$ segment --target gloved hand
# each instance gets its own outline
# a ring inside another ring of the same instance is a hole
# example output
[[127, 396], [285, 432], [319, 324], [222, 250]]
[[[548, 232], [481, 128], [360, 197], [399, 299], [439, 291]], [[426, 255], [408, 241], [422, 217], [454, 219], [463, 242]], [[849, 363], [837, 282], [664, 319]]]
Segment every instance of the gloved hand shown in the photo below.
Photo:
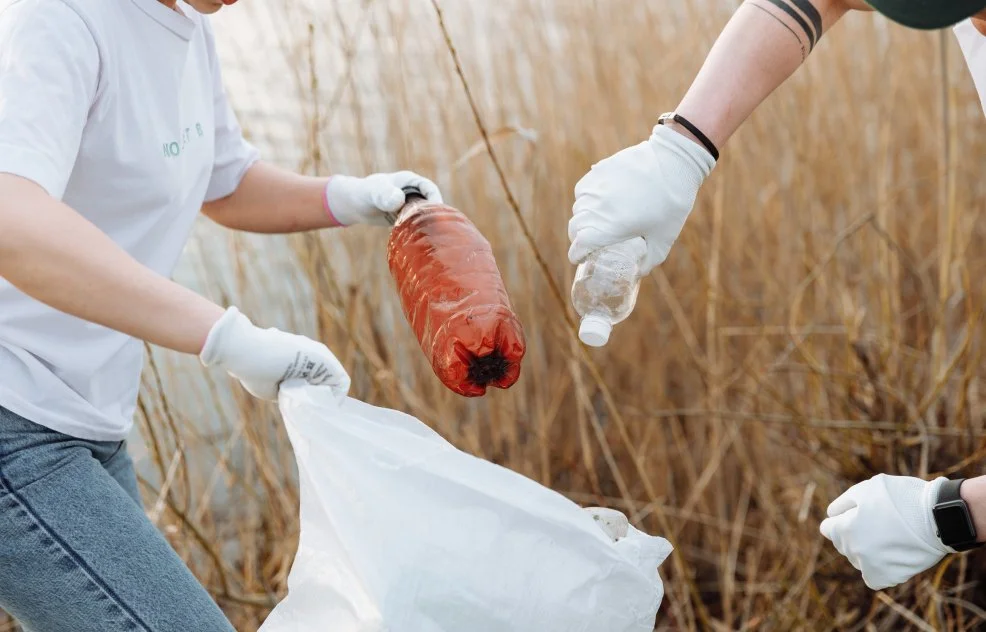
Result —
[[853, 486], [829, 505], [827, 512], [828, 518], [821, 523], [820, 530], [862, 575], [865, 585], [874, 590], [881, 590], [905, 582], [915, 575], [935, 565], [947, 554], [956, 551], [943, 545], [937, 534], [932, 512], [941, 485], [947, 478], [941, 477], [929, 482], [916, 478], [881, 474]]
[[442, 196], [437, 186], [430, 180], [410, 171], [402, 171], [394, 173], [376, 173], [363, 178], [343, 175], [333, 175], [326, 186], [325, 197], [326, 210], [342, 227], [355, 224], [388, 225], [386, 214], [398, 211], [405, 203], [405, 195], [401, 188], [408, 186], [417, 187], [430, 202], [443, 203]]
[[313, 385], [326, 385], [331, 387], [334, 395], [341, 401], [347, 396], [351, 381], [346, 371], [338, 360], [325, 345], [303, 336], [288, 333], [272, 328], [263, 329], [256, 326], [235, 307], [230, 307], [211, 329], [200, 355], [201, 362], [207, 367], [218, 366], [240, 381], [246, 390], [256, 397], [270, 401], [276, 401], [280, 384], [289, 379], [301, 379]]
[[595, 250], [637, 237], [644, 237], [648, 250], [643, 272], [647, 273], [665, 260], [691, 211], [699, 188], [715, 166], [715, 160], [705, 148], [664, 125], [656, 125], [649, 140], [623, 150], [597, 163], [576, 185], [573, 212], [568, 228], [569, 237], [572, 242], [569, 254], [571, 263], [576, 265]]

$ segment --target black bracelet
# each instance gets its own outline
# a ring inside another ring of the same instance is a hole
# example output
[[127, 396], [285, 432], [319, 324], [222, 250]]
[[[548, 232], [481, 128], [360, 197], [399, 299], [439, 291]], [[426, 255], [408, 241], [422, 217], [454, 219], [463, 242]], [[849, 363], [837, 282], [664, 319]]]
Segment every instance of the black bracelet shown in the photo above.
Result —
[[694, 125], [682, 116], [674, 112], [669, 112], [661, 115], [658, 119], [658, 124], [665, 124], [669, 119], [682, 125], [701, 142], [717, 162], [719, 158], [719, 151], [711, 140]]

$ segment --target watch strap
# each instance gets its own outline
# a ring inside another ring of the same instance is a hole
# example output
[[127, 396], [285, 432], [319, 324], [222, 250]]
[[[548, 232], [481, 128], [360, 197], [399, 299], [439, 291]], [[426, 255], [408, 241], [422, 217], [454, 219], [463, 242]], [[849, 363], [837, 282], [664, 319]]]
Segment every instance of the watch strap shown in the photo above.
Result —
[[965, 479], [963, 477], [958, 479], [952, 479], [944, 481], [939, 488], [936, 500], [936, 504], [944, 503], [953, 501], [962, 500], [960, 493], [960, 488]]

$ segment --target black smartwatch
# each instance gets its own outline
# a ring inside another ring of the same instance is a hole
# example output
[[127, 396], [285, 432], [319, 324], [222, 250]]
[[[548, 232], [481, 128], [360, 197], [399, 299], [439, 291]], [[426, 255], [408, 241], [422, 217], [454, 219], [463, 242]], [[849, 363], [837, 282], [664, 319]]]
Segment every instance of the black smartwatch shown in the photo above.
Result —
[[948, 546], [958, 551], [964, 551], [980, 547], [984, 544], [977, 541], [976, 529], [967, 505], [960, 495], [960, 487], [965, 479], [946, 480], [939, 489], [938, 497], [932, 510], [938, 536], [944, 545]]

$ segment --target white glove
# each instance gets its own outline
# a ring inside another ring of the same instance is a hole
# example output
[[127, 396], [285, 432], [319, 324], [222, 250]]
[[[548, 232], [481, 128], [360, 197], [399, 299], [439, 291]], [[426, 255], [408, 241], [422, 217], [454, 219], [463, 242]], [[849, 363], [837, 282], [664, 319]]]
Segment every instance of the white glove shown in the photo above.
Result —
[[270, 401], [276, 401], [280, 384], [288, 379], [299, 379], [313, 385], [327, 385], [340, 402], [348, 395], [350, 378], [341, 363], [325, 345], [303, 336], [287, 333], [274, 328], [262, 329], [256, 326], [235, 307], [230, 307], [213, 327], [200, 354], [200, 360], [206, 367], [219, 366], [240, 381], [246, 390], [256, 397]]
[[568, 233], [572, 243], [569, 253], [570, 262], [576, 265], [595, 250], [637, 237], [644, 237], [648, 250], [643, 272], [647, 273], [666, 259], [693, 207], [698, 190], [715, 166], [715, 160], [705, 148], [664, 125], [656, 125], [649, 140], [623, 150], [595, 164], [575, 187], [574, 215], [569, 222]]
[[625, 514], [614, 509], [595, 507], [587, 507], [583, 509], [591, 515], [603, 532], [615, 542], [627, 536], [629, 529], [629, 521]]
[[362, 178], [343, 175], [332, 176], [326, 186], [325, 197], [326, 210], [342, 227], [356, 224], [389, 225], [386, 214], [397, 212], [405, 203], [405, 194], [401, 188], [409, 186], [416, 187], [431, 202], [444, 203], [438, 187], [431, 181], [411, 171], [401, 171], [394, 173], [377, 173]]
[[927, 482], [919, 478], [879, 474], [869, 480], [856, 484], [831, 503], [827, 510], [828, 518], [821, 523], [820, 530], [862, 575], [865, 584], [875, 591], [898, 585], [938, 563], [945, 555], [956, 551], [942, 544], [938, 536], [932, 512], [941, 484], [947, 480], [943, 477]]

